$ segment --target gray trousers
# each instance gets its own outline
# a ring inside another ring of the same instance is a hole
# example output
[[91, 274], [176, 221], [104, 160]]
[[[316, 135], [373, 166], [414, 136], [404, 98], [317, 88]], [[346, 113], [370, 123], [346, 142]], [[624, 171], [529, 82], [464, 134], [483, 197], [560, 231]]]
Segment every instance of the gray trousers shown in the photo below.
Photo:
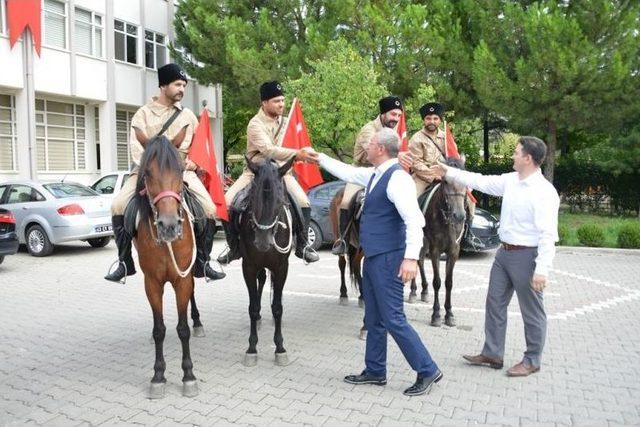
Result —
[[537, 255], [537, 248], [506, 251], [501, 246], [497, 252], [491, 271], [489, 287], [486, 302], [485, 325], [485, 342], [482, 354], [489, 357], [502, 360], [504, 356], [508, 310], [508, 306], [515, 290], [524, 324], [525, 338], [527, 347], [523, 360], [527, 365], [539, 367], [546, 336], [547, 322], [543, 299], [543, 293], [534, 291], [531, 284], [535, 268], [535, 259]]

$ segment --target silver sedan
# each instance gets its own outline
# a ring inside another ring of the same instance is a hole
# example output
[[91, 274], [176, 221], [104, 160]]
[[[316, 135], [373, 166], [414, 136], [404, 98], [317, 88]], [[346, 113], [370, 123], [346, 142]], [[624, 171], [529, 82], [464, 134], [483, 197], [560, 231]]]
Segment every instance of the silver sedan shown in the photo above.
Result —
[[0, 183], [0, 207], [10, 210], [16, 218], [16, 231], [21, 244], [26, 244], [29, 253], [34, 256], [47, 256], [52, 252], [55, 244], [78, 240], [86, 241], [93, 247], [102, 247], [107, 245], [112, 234], [112, 229], [110, 209], [110, 201], [84, 185], [71, 182], [52, 182], [46, 183], [30, 180]]

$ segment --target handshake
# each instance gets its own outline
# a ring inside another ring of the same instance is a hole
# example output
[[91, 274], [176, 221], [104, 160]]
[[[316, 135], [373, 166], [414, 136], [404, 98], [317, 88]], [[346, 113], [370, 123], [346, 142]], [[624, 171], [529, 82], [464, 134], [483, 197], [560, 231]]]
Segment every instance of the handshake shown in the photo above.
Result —
[[295, 157], [297, 161], [301, 161], [306, 163], [317, 164], [319, 163], [319, 154], [311, 147], [305, 147], [298, 150]]

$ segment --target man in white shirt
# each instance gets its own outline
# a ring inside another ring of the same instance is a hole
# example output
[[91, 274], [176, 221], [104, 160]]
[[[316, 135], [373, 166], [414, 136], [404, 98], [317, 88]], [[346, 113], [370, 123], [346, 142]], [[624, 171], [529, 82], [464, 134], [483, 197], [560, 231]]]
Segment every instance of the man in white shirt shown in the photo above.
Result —
[[345, 181], [366, 187], [366, 195], [360, 223], [360, 242], [365, 254], [363, 273], [363, 291], [365, 303], [365, 324], [368, 331], [365, 358], [365, 369], [360, 375], [347, 375], [344, 380], [351, 384], [386, 384], [387, 331], [391, 334], [417, 376], [416, 382], [404, 391], [405, 395], [413, 396], [427, 393], [432, 386], [442, 378], [442, 374], [416, 332], [409, 324], [404, 313], [403, 300], [403, 284], [416, 276], [419, 253], [422, 245], [424, 220], [416, 200], [413, 181], [409, 174], [403, 170], [398, 161], [399, 138], [396, 131], [385, 128], [377, 132], [366, 147], [367, 158], [374, 167], [356, 167], [342, 163], [323, 154], [319, 156], [319, 164], [332, 174]]
[[487, 366], [497, 369], [502, 369], [507, 321], [507, 309], [514, 291], [517, 296], [524, 323], [527, 348], [521, 361], [506, 372], [510, 376], [526, 376], [539, 371], [546, 334], [547, 321], [543, 301], [543, 294], [555, 252], [555, 244], [558, 240], [557, 225], [558, 221], [559, 199], [557, 192], [551, 183], [545, 179], [541, 172], [540, 167], [546, 155], [546, 147], [543, 141], [535, 137], [525, 136], [520, 138], [513, 156], [513, 167], [515, 172], [492, 176], [486, 176], [459, 170], [440, 164], [431, 167], [430, 172], [436, 177], [454, 180], [467, 186], [491, 195], [503, 197], [499, 234], [502, 244], [498, 250], [491, 270], [489, 287], [486, 300], [484, 348], [479, 355], [463, 356], [471, 365]]

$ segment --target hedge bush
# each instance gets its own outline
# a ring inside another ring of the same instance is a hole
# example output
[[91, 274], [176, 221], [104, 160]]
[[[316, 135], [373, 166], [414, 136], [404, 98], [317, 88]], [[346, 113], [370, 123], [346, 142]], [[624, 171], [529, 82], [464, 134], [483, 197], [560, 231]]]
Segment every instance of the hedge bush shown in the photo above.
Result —
[[577, 233], [578, 239], [580, 243], [586, 246], [593, 247], [600, 247], [604, 246], [605, 236], [603, 229], [599, 226], [595, 224], [589, 223], [585, 224], [578, 228]]
[[640, 224], [624, 224], [619, 230], [617, 238], [618, 246], [621, 248], [631, 248], [636, 249], [640, 248]]
[[570, 234], [570, 227], [565, 224], [559, 224], [558, 228], [558, 232], [559, 238], [558, 245], [566, 245], [568, 241]]

